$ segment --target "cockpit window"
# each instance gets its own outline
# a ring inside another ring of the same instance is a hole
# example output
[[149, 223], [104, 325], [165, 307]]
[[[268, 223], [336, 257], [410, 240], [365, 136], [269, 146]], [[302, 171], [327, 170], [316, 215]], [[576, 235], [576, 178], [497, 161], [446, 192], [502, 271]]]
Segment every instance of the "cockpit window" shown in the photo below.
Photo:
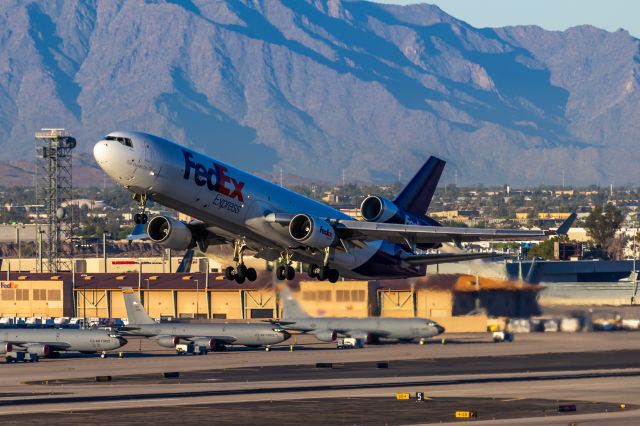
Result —
[[116, 141], [126, 146], [133, 148], [133, 144], [131, 139], [129, 138], [120, 137], [112, 136], [107, 136], [103, 139], [111, 141]]

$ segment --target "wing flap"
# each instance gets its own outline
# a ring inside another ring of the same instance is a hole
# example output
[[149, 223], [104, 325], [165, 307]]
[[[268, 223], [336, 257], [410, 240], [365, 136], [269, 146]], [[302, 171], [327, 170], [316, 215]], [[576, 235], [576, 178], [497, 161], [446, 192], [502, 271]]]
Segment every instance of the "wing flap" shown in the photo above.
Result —
[[402, 258], [404, 259], [402, 260], [411, 265], [417, 266], [418, 265], [432, 265], [442, 263], [447, 263], [464, 261], [495, 258], [501, 256], [495, 253], [433, 253], [435, 254], [413, 255]]

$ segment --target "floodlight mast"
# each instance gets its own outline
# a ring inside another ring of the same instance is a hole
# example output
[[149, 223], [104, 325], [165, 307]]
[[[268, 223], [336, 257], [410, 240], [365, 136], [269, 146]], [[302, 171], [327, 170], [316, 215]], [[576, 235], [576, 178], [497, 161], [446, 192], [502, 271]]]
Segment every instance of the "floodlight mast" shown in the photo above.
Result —
[[[74, 215], [70, 203], [72, 199], [72, 151], [76, 146], [76, 139], [66, 129], [56, 128], [43, 128], [40, 132], [36, 132], [35, 137], [37, 141], [36, 152], [37, 169], [41, 170], [38, 199], [40, 204], [44, 205], [43, 218], [37, 217], [44, 234], [44, 243], [42, 249], [43, 265], [46, 272], [53, 272], [70, 271], [73, 248], [72, 240], [74, 235], [75, 226]], [[70, 249], [65, 252], [62, 245], [66, 242]]]

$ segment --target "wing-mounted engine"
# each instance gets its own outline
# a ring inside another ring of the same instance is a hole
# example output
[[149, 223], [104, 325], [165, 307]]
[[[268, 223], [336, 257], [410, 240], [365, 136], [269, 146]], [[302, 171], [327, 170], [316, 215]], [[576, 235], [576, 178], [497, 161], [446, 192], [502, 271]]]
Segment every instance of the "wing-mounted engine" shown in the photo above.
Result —
[[[441, 226], [441, 224], [432, 218], [426, 215], [421, 216], [417, 216], [400, 208], [392, 201], [380, 196], [370, 196], [365, 199], [361, 205], [361, 213], [365, 221], [372, 222], [395, 224], [420, 225], [427, 226]], [[418, 244], [416, 247], [424, 250], [437, 248], [442, 245], [438, 243], [430, 243], [428, 244]]]
[[152, 241], [164, 247], [179, 251], [189, 249], [195, 247], [195, 239], [188, 225], [181, 221], [165, 216], [154, 216], [149, 222], [147, 226], [147, 233]]
[[26, 347], [26, 352], [37, 355], [40, 357], [46, 357], [51, 353], [51, 349], [49, 345], [45, 344], [31, 344]]
[[428, 216], [417, 216], [411, 213], [405, 211], [400, 208], [392, 201], [380, 196], [369, 196], [361, 203], [361, 214], [365, 221], [370, 222], [423, 225], [428, 226], [441, 226], [437, 221]]
[[13, 350], [13, 346], [12, 343], [8, 342], [0, 342], [0, 354], [5, 354], [12, 351]]
[[324, 249], [335, 245], [339, 242], [334, 229], [327, 221], [305, 214], [298, 214], [289, 222], [289, 232], [292, 238], [298, 242], [308, 247], [319, 249]]
[[163, 347], [171, 348], [175, 348], [176, 345], [180, 344], [182, 339], [180, 337], [176, 336], [161, 336], [156, 339], [157, 344]]
[[337, 335], [338, 333], [334, 330], [330, 330], [326, 329], [328, 330], [318, 330], [314, 333], [316, 338], [321, 341], [326, 342], [332, 342], [336, 340], [337, 339]]

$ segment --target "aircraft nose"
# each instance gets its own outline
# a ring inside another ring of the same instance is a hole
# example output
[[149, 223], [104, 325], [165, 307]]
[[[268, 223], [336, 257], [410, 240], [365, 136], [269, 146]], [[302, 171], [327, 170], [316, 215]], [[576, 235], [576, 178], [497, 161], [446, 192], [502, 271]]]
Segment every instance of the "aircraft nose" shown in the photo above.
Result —
[[283, 331], [281, 332], [283, 337], [284, 337], [284, 340], [288, 340], [291, 336], [291, 334], [290, 333], [286, 331]]
[[93, 151], [94, 157], [96, 161], [99, 165], [104, 166], [108, 163], [109, 151], [109, 141], [101, 140], [94, 145]]
[[127, 344], [128, 343], [127, 339], [123, 338], [125, 337], [119, 336], [117, 338], [120, 344], [120, 346], [123, 346]]
[[445, 328], [439, 325], [440, 324], [435, 324], [435, 327], [438, 332], [438, 334], [441, 334], [445, 332]]

